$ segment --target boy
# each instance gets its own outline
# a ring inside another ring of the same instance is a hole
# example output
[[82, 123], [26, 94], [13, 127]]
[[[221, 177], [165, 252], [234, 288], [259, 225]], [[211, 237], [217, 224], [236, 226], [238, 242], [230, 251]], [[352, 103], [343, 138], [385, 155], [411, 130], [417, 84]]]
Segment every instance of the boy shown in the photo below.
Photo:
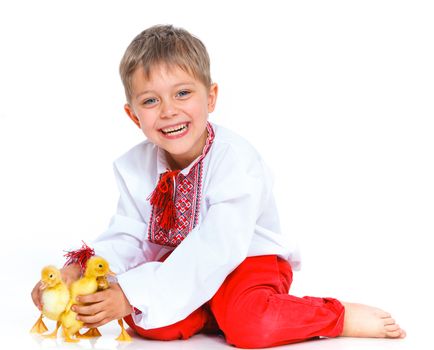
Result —
[[[127, 98], [125, 110], [130, 119], [148, 138], [113, 163], [120, 194], [118, 209], [108, 229], [92, 245], [97, 254], [106, 258], [119, 278], [108, 290], [80, 297], [80, 301], [89, 305], [72, 307], [87, 327], [97, 327], [115, 319], [123, 318], [142, 337], [161, 340], [186, 339], [201, 331], [222, 332], [229, 344], [246, 348], [268, 347], [300, 341], [319, 336], [404, 337], [405, 333], [386, 312], [365, 305], [342, 303], [333, 298], [295, 297], [287, 294], [293, 277], [291, 266], [298, 267], [295, 251], [286, 245], [281, 232], [269, 173], [260, 156], [246, 141], [228, 130], [208, 122], [208, 114], [214, 111], [218, 93], [218, 86], [211, 81], [208, 54], [202, 42], [184, 30], [168, 26], [154, 26], [140, 33], [128, 47], [121, 62], [120, 71]], [[71, 253], [73, 257], [61, 272], [68, 283], [80, 277], [86, 258], [95, 252], [85, 245], [82, 250]], [[35, 303], [40, 308], [39, 290], [37, 285], [31, 294]]]

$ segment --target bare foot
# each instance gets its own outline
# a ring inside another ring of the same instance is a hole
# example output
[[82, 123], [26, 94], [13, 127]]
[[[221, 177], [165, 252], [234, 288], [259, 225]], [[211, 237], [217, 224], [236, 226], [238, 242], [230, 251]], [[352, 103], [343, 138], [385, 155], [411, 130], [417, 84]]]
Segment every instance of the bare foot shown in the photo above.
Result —
[[353, 303], [343, 303], [345, 310], [344, 326], [342, 336], [352, 337], [383, 338], [403, 338], [406, 336], [406, 332], [398, 326], [389, 313], [377, 308], [365, 305]]

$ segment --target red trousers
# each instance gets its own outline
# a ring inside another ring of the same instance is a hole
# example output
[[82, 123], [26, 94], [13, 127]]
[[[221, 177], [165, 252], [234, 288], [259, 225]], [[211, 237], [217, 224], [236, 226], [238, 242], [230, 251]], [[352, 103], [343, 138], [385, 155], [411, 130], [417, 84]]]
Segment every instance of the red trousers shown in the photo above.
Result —
[[301, 341], [318, 336], [335, 337], [343, 333], [344, 307], [338, 300], [330, 298], [304, 297], [300, 298], [287, 295], [292, 281], [292, 271], [288, 262], [274, 255], [248, 257], [227, 277], [212, 299], [184, 319], [174, 324], [160, 328], [146, 330], [136, 325], [131, 316], [127, 316], [124, 321], [140, 335], [149, 339], [163, 340], [186, 339], [200, 332], [217, 332], [222, 331], [228, 343], [237, 347], [246, 348], [257, 348], [277, 346]]

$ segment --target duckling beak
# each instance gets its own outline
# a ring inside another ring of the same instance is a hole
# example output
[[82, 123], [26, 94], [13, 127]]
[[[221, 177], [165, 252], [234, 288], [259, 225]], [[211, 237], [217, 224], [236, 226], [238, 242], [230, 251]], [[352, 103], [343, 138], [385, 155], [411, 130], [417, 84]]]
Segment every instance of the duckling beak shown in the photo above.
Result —
[[107, 275], [112, 276], [113, 276], [113, 277], [117, 275], [111, 270], [109, 270], [107, 274]]

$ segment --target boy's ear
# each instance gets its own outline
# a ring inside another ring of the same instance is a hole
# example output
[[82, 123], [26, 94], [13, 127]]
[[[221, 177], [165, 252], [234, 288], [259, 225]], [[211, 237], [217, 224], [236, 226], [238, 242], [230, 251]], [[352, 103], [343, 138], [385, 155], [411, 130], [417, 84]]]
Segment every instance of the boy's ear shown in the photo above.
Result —
[[140, 122], [138, 118], [135, 114], [131, 106], [128, 103], [124, 105], [124, 109], [129, 118], [140, 128], [141, 128]]
[[208, 113], [210, 113], [214, 111], [217, 99], [218, 93], [218, 86], [216, 83], [212, 83], [214, 84], [211, 84], [208, 97]]

